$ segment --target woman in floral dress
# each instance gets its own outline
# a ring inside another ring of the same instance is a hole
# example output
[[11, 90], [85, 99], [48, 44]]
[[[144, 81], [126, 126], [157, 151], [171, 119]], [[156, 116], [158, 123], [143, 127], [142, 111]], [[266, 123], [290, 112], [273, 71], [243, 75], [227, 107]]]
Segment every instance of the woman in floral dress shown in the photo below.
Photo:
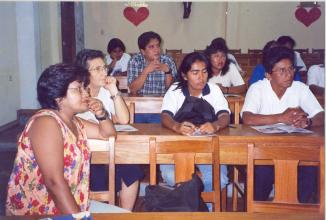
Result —
[[[90, 153], [87, 143], [87, 138], [93, 138], [104, 139], [116, 134], [112, 123], [103, 107], [102, 103], [98, 100], [90, 98], [84, 89], [83, 69], [72, 65], [64, 64], [56, 64], [46, 69], [39, 78], [37, 89], [38, 99], [42, 108], [28, 122], [18, 141], [18, 150], [8, 185], [8, 194], [6, 204], [6, 215], [41, 215], [70, 214], [89, 210], [89, 175]], [[75, 114], [91, 110], [99, 120], [99, 124], [92, 123], [75, 117]]]

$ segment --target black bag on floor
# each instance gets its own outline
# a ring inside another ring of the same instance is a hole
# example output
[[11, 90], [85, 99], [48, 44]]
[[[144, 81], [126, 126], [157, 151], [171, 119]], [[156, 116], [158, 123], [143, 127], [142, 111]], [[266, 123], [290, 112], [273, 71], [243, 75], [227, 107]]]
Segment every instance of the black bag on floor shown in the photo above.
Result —
[[208, 212], [208, 208], [201, 197], [201, 193], [204, 187], [201, 179], [196, 175], [198, 174], [193, 174], [191, 180], [184, 182], [180, 183], [177, 187], [173, 189], [169, 189], [165, 187], [159, 185], [147, 186], [145, 190], [145, 207], [146, 211], [159, 212]]

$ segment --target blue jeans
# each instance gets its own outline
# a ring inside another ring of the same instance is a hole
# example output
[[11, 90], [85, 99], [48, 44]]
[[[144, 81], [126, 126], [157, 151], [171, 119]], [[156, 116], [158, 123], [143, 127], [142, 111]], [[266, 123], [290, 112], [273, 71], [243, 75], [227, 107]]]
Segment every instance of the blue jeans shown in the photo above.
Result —
[[[212, 191], [213, 187], [212, 178], [212, 165], [197, 165], [202, 174], [202, 177], [204, 185], [204, 191]], [[160, 165], [161, 174], [163, 179], [169, 186], [173, 186], [175, 185], [174, 166], [175, 165]], [[225, 187], [228, 184], [229, 180], [227, 176], [227, 166], [225, 165], [221, 165], [220, 168], [220, 179], [221, 189]]]

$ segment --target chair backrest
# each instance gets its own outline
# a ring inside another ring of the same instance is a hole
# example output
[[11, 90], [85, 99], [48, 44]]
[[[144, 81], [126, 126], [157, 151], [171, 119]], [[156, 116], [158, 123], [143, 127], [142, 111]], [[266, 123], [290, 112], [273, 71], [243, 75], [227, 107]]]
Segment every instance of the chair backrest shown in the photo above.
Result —
[[[268, 144], [248, 144], [248, 166], [247, 173], [248, 177], [247, 192], [247, 212], [297, 212], [301, 211], [310, 212], [317, 212], [324, 213], [324, 197], [325, 199], [324, 190], [324, 146], [312, 145], [308, 143], [303, 143], [299, 145], [294, 145], [278, 143], [272, 143]], [[315, 162], [319, 165], [320, 177], [319, 175], [320, 182], [319, 186], [320, 204], [314, 204], [298, 203], [298, 189], [297, 185], [298, 169], [299, 162], [305, 162], [303, 161]], [[274, 164], [275, 176], [275, 195], [272, 201], [253, 201], [254, 183], [254, 165], [256, 160], [272, 160]]]
[[195, 172], [195, 160], [196, 154], [206, 153], [210, 153], [212, 155], [213, 173], [213, 192], [203, 192], [202, 196], [205, 202], [210, 202], [214, 203], [214, 211], [220, 211], [220, 172], [218, 142], [217, 137], [207, 140], [198, 139], [198, 138], [190, 140], [181, 139], [181, 140], [166, 141], [162, 140], [158, 141], [157, 139], [152, 137], [149, 141], [150, 182], [151, 186], [156, 184], [156, 174], [157, 156], [160, 154], [168, 155], [172, 155], [175, 166], [175, 179], [176, 183], [183, 182], [191, 179], [192, 174]]
[[118, 87], [121, 92], [126, 93], [128, 92], [128, 85], [127, 76], [115, 76], [116, 80], [117, 78]]
[[293, 49], [296, 51], [300, 53], [301, 54], [305, 54], [309, 53], [309, 49], [307, 48], [305, 49]]
[[260, 49], [248, 49], [248, 54], [262, 54], [262, 50]]
[[135, 107], [135, 103], [133, 102], [131, 102], [127, 104], [128, 109], [129, 113], [129, 123], [132, 124], [134, 123]]
[[232, 54], [241, 54], [241, 49], [229, 49], [228, 52]]
[[108, 176], [108, 190], [106, 191], [90, 191], [90, 199], [102, 202], [107, 202], [110, 204], [115, 205], [115, 152], [114, 147], [115, 139], [114, 137], [110, 137], [108, 141], [100, 140], [88, 139], [88, 144], [90, 148], [91, 152], [91, 164], [104, 164], [109, 167], [108, 168], [109, 175]]
[[194, 49], [194, 52], [198, 52], [202, 53], [206, 50], [202, 49]]
[[170, 57], [174, 57], [174, 55], [178, 54], [182, 54], [182, 49], [166, 49], [166, 51], [165, 51], [167, 55], [172, 56]]

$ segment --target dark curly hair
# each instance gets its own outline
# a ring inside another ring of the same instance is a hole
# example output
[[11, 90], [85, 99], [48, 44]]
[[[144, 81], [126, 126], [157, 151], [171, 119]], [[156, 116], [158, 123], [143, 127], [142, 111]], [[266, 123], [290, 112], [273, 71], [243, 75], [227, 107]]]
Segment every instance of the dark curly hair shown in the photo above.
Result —
[[284, 47], [277, 46], [279, 47], [274, 47], [268, 50], [265, 55], [263, 61], [263, 65], [267, 73], [271, 73], [273, 68], [275, 64], [284, 59], [289, 59], [292, 63], [293, 66], [294, 62], [294, 51], [291, 49]]
[[150, 40], [155, 39], [157, 39], [159, 42], [160, 45], [162, 40], [160, 36], [160, 35], [152, 31], [148, 31], [150, 32], [145, 32], [138, 37], [138, 45], [139, 49], [143, 49], [144, 50], [147, 45], [150, 41]]
[[[191, 68], [192, 64], [198, 61], [204, 62], [207, 68], [209, 67], [209, 62], [206, 56], [202, 53], [197, 52], [193, 52], [188, 54], [184, 57], [184, 58], [179, 68], [177, 76], [177, 82], [178, 80], [177, 88], [175, 89], [180, 89], [178, 88], [184, 89], [188, 87], [188, 81], [184, 79], [183, 74], [186, 75], [189, 70], [191, 70]], [[211, 76], [211, 74], [209, 71], [208, 74], [208, 80]]]
[[[204, 52], [208, 59], [210, 60], [210, 56], [213, 54], [220, 52], [221, 52], [226, 56], [226, 60], [225, 64], [222, 69], [221, 74], [221, 75], [225, 75], [228, 72], [229, 68], [230, 61], [227, 56], [228, 52], [228, 48], [225, 43], [225, 41], [221, 41], [221, 40], [216, 39], [212, 41], [212, 42], [208, 47], [207, 45], [205, 52]], [[210, 65], [208, 70], [211, 74], [213, 73], [212, 69], [212, 65]]]
[[76, 65], [70, 64], [61, 63], [52, 65], [45, 69], [42, 73], [38, 80], [37, 87], [37, 97], [40, 104], [43, 109], [49, 109], [60, 110], [56, 101], [57, 98], [62, 98], [66, 96], [69, 84], [75, 81], [81, 82], [85, 82], [85, 77], [88, 71], [83, 68]]

